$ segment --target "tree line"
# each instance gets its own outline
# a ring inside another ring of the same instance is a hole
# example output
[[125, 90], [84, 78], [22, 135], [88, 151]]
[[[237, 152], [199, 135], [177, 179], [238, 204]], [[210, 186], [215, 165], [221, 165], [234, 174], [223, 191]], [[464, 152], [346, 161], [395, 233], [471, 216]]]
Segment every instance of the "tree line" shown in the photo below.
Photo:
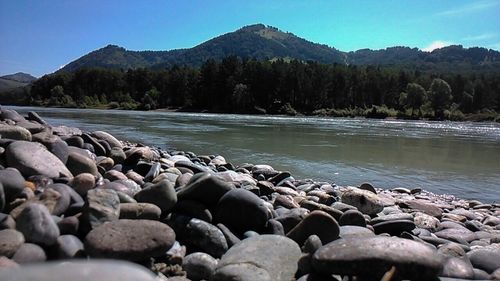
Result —
[[92, 107], [105, 106], [113, 108], [138, 109], [176, 108], [189, 111], [201, 111], [231, 113], [312, 114], [339, 116], [361, 115], [371, 117], [397, 116], [412, 118], [462, 119], [464, 114], [483, 112], [490, 113], [500, 112], [500, 75], [496, 73], [463, 73], [459, 74], [424, 72], [396, 67], [362, 66], [331, 64], [280, 59], [271, 61], [243, 60], [232, 55], [219, 61], [210, 59], [204, 62], [201, 67], [175, 66], [158, 70], [144, 68], [123, 70], [93, 68], [78, 70], [74, 72], [59, 72], [44, 76], [33, 83], [27, 103], [38, 105]]

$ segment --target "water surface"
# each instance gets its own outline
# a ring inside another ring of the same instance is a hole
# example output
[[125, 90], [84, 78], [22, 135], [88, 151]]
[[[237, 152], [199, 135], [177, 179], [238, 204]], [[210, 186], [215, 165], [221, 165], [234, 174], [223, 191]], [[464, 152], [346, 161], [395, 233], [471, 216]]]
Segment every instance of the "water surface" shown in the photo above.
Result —
[[383, 188], [404, 187], [412, 188], [419, 187], [438, 193], [448, 193], [464, 198], [477, 199], [489, 202], [500, 201], [500, 124], [493, 123], [443, 122], [328, 118], [268, 116], [224, 115], [194, 113], [146, 112], [113, 110], [63, 109], [24, 107], [10, 107], [22, 113], [32, 110], [36, 111], [51, 124], [74, 126], [86, 131], [105, 130], [119, 138], [165, 148], [174, 148], [199, 154], [221, 154], [229, 161], [237, 165], [242, 163], [269, 164], [280, 170], [288, 170], [297, 178], [312, 178], [342, 185], [357, 185], [366, 181]]

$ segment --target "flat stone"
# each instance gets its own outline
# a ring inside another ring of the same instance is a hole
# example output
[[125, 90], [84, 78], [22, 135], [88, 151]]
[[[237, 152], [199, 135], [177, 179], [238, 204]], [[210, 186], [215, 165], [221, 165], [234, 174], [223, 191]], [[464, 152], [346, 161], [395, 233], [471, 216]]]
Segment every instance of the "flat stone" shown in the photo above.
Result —
[[257, 280], [289, 281], [292, 280], [298, 267], [297, 263], [301, 256], [301, 251], [298, 245], [292, 240], [283, 236], [273, 235], [260, 235], [243, 240], [229, 249], [221, 259], [214, 274], [210, 280], [215, 281], [238, 280], [242, 281]]
[[438, 237], [443, 238], [449, 240], [458, 242], [462, 244], [463, 244], [463, 241], [470, 242], [477, 239], [476, 238], [477, 236], [471, 231], [465, 228], [449, 228], [433, 233]]
[[96, 179], [94, 175], [90, 173], [81, 173], [77, 175], [71, 180], [70, 185], [77, 193], [83, 197], [85, 197], [90, 189], [93, 189], [95, 186]]
[[215, 206], [222, 196], [227, 192], [235, 188], [232, 183], [225, 182], [219, 178], [213, 175], [206, 173], [200, 173], [192, 176], [188, 184], [177, 193], [178, 200], [193, 200], [201, 202], [208, 206]]
[[339, 223], [341, 225], [354, 225], [364, 227], [366, 227], [366, 221], [362, 213], [356, 210], [348, 210], [344, 212], [340, 218]]
[[383, 210], [384, 206], [379, 197], [375, 194], [373, 192], [356, 188], [350, 188], [343, 193], [341, 199], [342, 203], [346, 203], [355, 207], [361, 212], [365, 214], [371, 215], [375, 215]]
[[149, 203], [153, 204], [159, 207], [164, 214], [165, 214], [174, 207], [177, 202], [177, 195], [172, 184], [168, 180], [164, 180], [150, 186], [146, 187], [137, 193], [134, 197], [138, 202]]
[[223, 224], [233, 231], [240, 234], [244, 233], [245, 231], [252, 230], [259, 232], [265, 227], [268, 219], [270, 219], [270, 212], [264, 203], [264, 201], [251, 192], [243, 189], [233, 189], [224, 194], [219, 201], [217, 205], [214, 220]]
[[76, 261], [53, 262], [29, 265], [24, 265], [18, 269], [0, 270], [0, 280], [7, 281], [33, 280], [42, 281], [64, 281], [68, 280], [75, 281], [86, 281], [90, 280], [97, 281], [111, 280], [130, 281], [157, 281], [157, 277], [144, 267], [132, 263], [113, 260], [83, 261]]
[[16, 222], [16, 229], [22, 232], [27, 242], [31, 242], [43, 246], [49, 246], [53, 245], [60, 234], [59, 229], [49, 213], [48, 209], [44, 205], [37, 203], [32, 203], [27, 206], [19, 215]]
[[56, 255], [58, 259], [69, 259], [77, 257], [84, 249], [84, 246], [81, 240], [77, 237], [73, 235], [62, 235], [58, 237], [58, 238], [54, 247], [55, 249]]
[[192, 280], [209, 280], [214, 272], [218, 262], [211, 256], [205, 253], [200, 252], [196, 252], [186, 256], [183, 260], [182, 265], [183, 270], [187, 272], [187, 277]]
[[89, 173], [95, 176], [99, 175], [95, 161], [93, 159], [84, 156], [79, 153], [73, 151], [69, 151], [68, 159], [66, 163], [67, 168], [70, 170], [73, 175], [78, 175], [82, 173]]
[[4, 230], [0, 230], [0, 256], [5, 256], [9, 258], [11, 258], [19, 248], [24, 242], [25, 241], [24, 237], [22, 233], [16, 230], [10, 229], [6, 229]]
[[442, 272], [439, 276], [445, 277], [465, 279], [469, 280], [474, 279], [474, 275], [473, 266], [467, 258], [449, 257], [444, 263]]
[[106, 132], [102, 131], [93, 131], [91, 135], [96, 138], [106, 141], [111, 147], [112, 148], [116, 147], [121, 148], [123, 147], [122, 143], [112, 135]]
[[443, 211], [438, 207], [434, 204], [425, 200], [417, 199], [415, 200], [409, 200], [402, 203], [399, 205], [404, 207], [409, 208], [416, 211], [420, 211], [424, 213], [437, 218], [441, 218]]
[[43, 248], [35, 244], [29, 243], [25, 243], [21, 245], [12, 258], [12, 260], [19, 264], [23, 264], [39, 262], [44, 262], [47, 260], [47, 256]]
[[48, 150], [42, 144], [38, 143], [23, 141], [16, 141], [9, 145], [6, 150], [6, 157], [8, 165], [17, 169], [25, 176], [40, 175], [44, 175], [53, 178], [66, 177], [71, 178], [73, 177], [72, 173], [68, 170], [63, 162]]
[[23, 190], [25, 186], [25, 180], [21, 173], [17, 169], [9, 167], [0, 171], [0, 183], [2, 184], [6, 202], [9, 202], [15, 199], [19, 195], [20, 195]]
[[149, 220], [117, 220], [100, 225], [89, 232], [85, 239], [85, 251], [92, 257], [120, 259], [135, 261], [139, 261], [144, 260], [150, 257], [155, 257], [163, 255], [171, 248], [175, 241], [175, 233], [169, 226], [160, 222]]
[[398, 236], [403, 232], [410, 232], [415, 228], [415, 224], [413, 221], [407, 220], [395, 220], [391, 221], [381, 222], [373, 225], [374, 231], [376, 234], [387, 233], [393, 236]]
[[412, 220], [414, 219], [413, 215], [406, 213], [394, 213], [392, 214], [384, 215], [377, 217], [371, 219], [371, 224], [374, 224], [382, 222], [398, 220]]
[[287, 237], [293, 240], [301, 246], [307, 240], [309, 236], [313, 235], [317, 235], [324, 244], [331, 242], [339, 237], [339, 225], [335, 219], [326, 213], [321, 211], [314, 211], [309, 214], [297, 225], [291, 230], [287, 233]]
[[414, 221], [416, 226], [420, 228], [428, 229], [432, 231], [436, 231], [439, 227], [440, 225], [440, 221], [436, 218], [434, 217], [421, 212], [418, 212], [414, 213]]
[[319, 210], [327, 213], [331, 216], [337, 220], [339, 220], [343, 213], [339, 210], [329, 206], [308, 200], [304, 200], [300, 202], [300, 206], [311, 211]]
[[432, 249], [418, 242], [394, 237], [380, 237], [338, 239], [324, 246], [314, 253], [312, 260], [312, 265], [316, 272], [329, 275], [331, 274], [365, 276], [369, 276], [372, 278], [380, 278], [394, 265], [401, 278], [425, 280], [430, 280], [436, 278], [442, 268], [442, 258]]
[[142, 219], [159, 220], [161, 213], [161, 209], [157, 206], [153, 204], [147, 203], [120, 203], [120, 219]]
[[350, 225], [340, 226], [340, 231], [339, 236], [344, 239], [355, 237], [375, 236], [374, 232], [368, 228], [357, 226]]

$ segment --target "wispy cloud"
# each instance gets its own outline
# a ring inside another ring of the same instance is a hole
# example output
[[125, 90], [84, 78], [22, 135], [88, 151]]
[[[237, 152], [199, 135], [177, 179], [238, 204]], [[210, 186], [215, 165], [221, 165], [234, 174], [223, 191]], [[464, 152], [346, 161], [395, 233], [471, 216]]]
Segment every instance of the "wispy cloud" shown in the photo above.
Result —
[[441, 16], [454, 16], [481, 11], [490, 8], [499, 4], [499, 2], [489, 1], [476, 1], [474, 2], [469, 4], [456, 7], [453, 8], [445, 11], [439, 12], [434, 15]]
[[438, 40], [434, 41], [429, 45], [421, 50], [427, 52], [432, 52], [433, 50], [442, 48], [448, 46], [452, 45], [454, 43], [447, 41]]
[[479, 41], [491, 39], [498, 37], [496, 33], [484, 33], [482, 34], [472, 36], [468, 36], [461, 39], [464, 41]]

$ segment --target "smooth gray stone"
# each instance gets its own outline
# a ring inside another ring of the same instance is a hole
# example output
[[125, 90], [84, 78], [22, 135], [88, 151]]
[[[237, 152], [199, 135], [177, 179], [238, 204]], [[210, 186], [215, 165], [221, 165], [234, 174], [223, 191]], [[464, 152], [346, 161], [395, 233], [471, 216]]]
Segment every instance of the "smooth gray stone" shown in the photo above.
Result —
[[111, 148], [119, 147], [117, 148], [122, 148], [123, 146], [121, 142], [112, 135], [110, 133], [103, 131], [95, 131], [90, 134], [94, 137], [105, 141], [111, 146]]
[[28, 265], [13, 269], [5, 270], [0, 270], [0, 280], [5, 281], [30, 281], [34, 280], [41, 281], [86, 281], [90, 280], [97, 281], [117, 280], [124, 281], [157, 281], [157, 277], [144, 267], [128, 262], [112, 260], [84, 261], [72, 260], [70, 261], [60, 261], [47, 263]]
[[364, 237], [369, 236], [367, 237], [375, 236], [374, 232], [371, 230], [367, 228], [358, 226], [346, 225], [340, 227], [340, 232], [339, 236], [344, 239], [346, 239], [352, 237]]
[[25, 243], [21, 245], [21, 246], [16, 252], [12, 258], [12, 260], [20, 264], [32, 263], [39, 262], [43, 262], [47, 260], [47, 256], [43, 248], [35, 244], [29, 243]]
[[490, 274], [500, 267], [500, 246], [490, 246], [472, 250], [466, 254], [475, 268], [481, 269], [485, 271]]
[[246, 231], [251, 230], [258, 232], [262, 231], [271, 215], [263, 200], [251, 192], [243, 189], [234, 189], [224, 194], [220, 199], [217, 205], [214, 220], [217, 222], [222, 223], [234, 232], [238, 234], [242, 234]]
[[0, 170], [0, 182], [3, 186], [3, 188], [5, 195], [5, 199], [7, 203], [13, 200], [22, 193], [25, 185], [25, 180], [21, 173], [15, 168], [9, 167], [3, 170]]
[[2, 138], [15, 140], [26, 141], [31, 141], [32, 139], [32, 135], [29, 130], [20, 126], [0, 124], [0, 135]]
[[46, 206], [38, 203], [32, 203], [27, 206], [24, 209], [17, 218], [16, 225], [17, 230], [23, 233], [26, 241], [43, 246], [50, 246], [55, 243], [60, 234], [59, 229], [50, 214]]
[[24, 237], [22, 233], [16, 230], [12, 229], [7, 229], [3, 230], [0, 230], [0, 256], [5, 256], [9, 258], [11, 258], [21, 246], [25, 241]]
[[463, 244], [467, 244], [467, 242], [472, 242], [470, 241], [476, 240], [477, 236], [471, 231], [465, 228], [448, 228], [434, 233], [436, 236], [445, 239], [458, 242], [458, 243]]
[[188, 245], [193, 246], [210, 255], [216, 258], [220, 257], [228, 250], [228, 245], [225, 237], [221, 230], [215, 226], [211, 224], [201, 220], [180, 215], [176, 215], [168, 222], [175, 231], [178, 236], [178, 239]]
[[199, 252], [195, 252], [184, 257], [182, 264], [182, 269], [187, 272], [187, 277], [191, 280], [195, 281], [202, 280], [209, 280], [214, 272], [218, 262], [211, 256], [205, 253]]
[[373, 225], [374, 231], [376, 234], [387, 233], [393, 236], [398, 236], [403, 232], [410, 232], [415, 228], [415, 224], [413, 221], [407, 220], [395, 220], [391, 221], [381, 222]]
[[81, 252], [84, 250], [84, 246], [81, 240], [77, 237], [73, 235], [63, 235], [59, 236], [55, 245], [56, 251], [56, 255], [58, 259], [70, 259], [75, 257]]
[[33, 140], [43, 144], [50, 152], [56, 156], [66, 165], [69, 154], [68, 144], [59, 137], [46, 132], [42, 132], [37, 134], [33, 135]]
[[[254, 280], [288, 281], [292, 280], [298, 267], [297, 263], [301, 256], [301, 251], [298, 245], [292, 240], [283, 236], [273, 235], [260, 235], [243, 240], [238, 244], [229, 249], [220, 260], [214, 275], [212, 277], [211, 281], [241, 280], [241, 281]], [[237, 275], [241, 279], [235, 279]]]
[[356, 188], [352, 188], [345, 191], [342, 195], [341, 199], [342, 203], [346, 203], [355, 207], [361, 212], [372, 216], [382, 211], [384, 207], [383, 203], [379, 197], [375, 194], [373, 192]]
[[287, 233], [299, 223], [309, 214], [309, 210], [304, 208], [297, 208], [291, 209], [281, 208], [276, 210], [278, 212], [278, 216], [275, 219], [282, 224], [285, 233]]
[[401, 278], [417, 279], [422, 280], [431, 280], [437, 277], [442, 268], [442, 258], [436, 251], [418, 242], [394, 237], [386, 237], [378, 236], [378, 237], [339, 239], [324, 246], [314, 253], [312, 261], [313, 267], [316, 272], [324, 274], [356, 275], [367, 276], [380, 279], [392, 266], [395, 266]]
[[175, 241], [176, 233], [167, 225], [158, 221], [148, 220], [128, 220], [124, 219], [110, 222], [98, 226], [88, 233], [85, 239], [85, 250], [91, 257], [106, 258], [122, 259], [134, 261], [139, 261], [154, 257], [162, 256], [171, 248]]
[[207, 207], [201, 203], [197, 201], [189, 200], [182, 200], [184, 201], [177, 202], [177, 203], [173, 212], [180, 214], [186, 215], [186, 216], [199, 219], [205, 221], [209, 223], [212, 223], [213, 217], [209, 209], [205, 208]]
[[370, 223], [373, 225], [374, 224], [382, 222], [397, 220], [413, 220], [414, 218], [411, 214], [405, 213], [392, 213], [394, 214], [390, 214], [377, 217], [371, 219]]
[[73, 176], [71, 172], [67, 168], [63, 162], [39, 143], [23, 141], [15, 141], [8, 146], [6, 150], [6, 157], [8, 165], [17, 169], [25, 176], [40, 175], [44, 175], [53, 178], [65, 177], [72, 178]]
[[95, 176], [98, 176], [99, 174], [97, 167], [97, 166], [94, 160], [88, 157], [84, 156], [79, 153], [75, 152], [72, 150], [70, 150], [66, 164], [67, 168], [68, 168], [74, 176], [78, 175], [82, 173], [89, 173]]
[[362, 213], [356, 210], [346, 210], [342, 215], [339, 220], [339, 223], [341, 226], [346, 225], [353, 225], [357, 226], [366, 227], [366, 221]]
[[193, 200], [201, 202], [208, 206], [212, 206], [216, 205], [220, 198], [227, 192], [235, 188], [233, 184], [224, 181], [215, 176], [208, 173], [199, 173], [193, 176], [192, 176], [187, 185], [179, 190], [177, 194], [179, 201], [184, 200]]
[[466, 258], [451, 257], [446, 259], [444, 263], [443, 269], [440, 276], [447, 277], [465, 279], [469, 279], [469, 280], [474, 278], [474, 274], [473, 267], [469, 260]]
[[162, 210], [162, 214], [166, 214], [174, 207], [178, 200], [177, 195], [173, 186], [168, 180], [163, 180], [159, 182], [143, 189], [134, 196], [134, 197], [138, 202], [149, 203], [153, 204], [157, 206]]

